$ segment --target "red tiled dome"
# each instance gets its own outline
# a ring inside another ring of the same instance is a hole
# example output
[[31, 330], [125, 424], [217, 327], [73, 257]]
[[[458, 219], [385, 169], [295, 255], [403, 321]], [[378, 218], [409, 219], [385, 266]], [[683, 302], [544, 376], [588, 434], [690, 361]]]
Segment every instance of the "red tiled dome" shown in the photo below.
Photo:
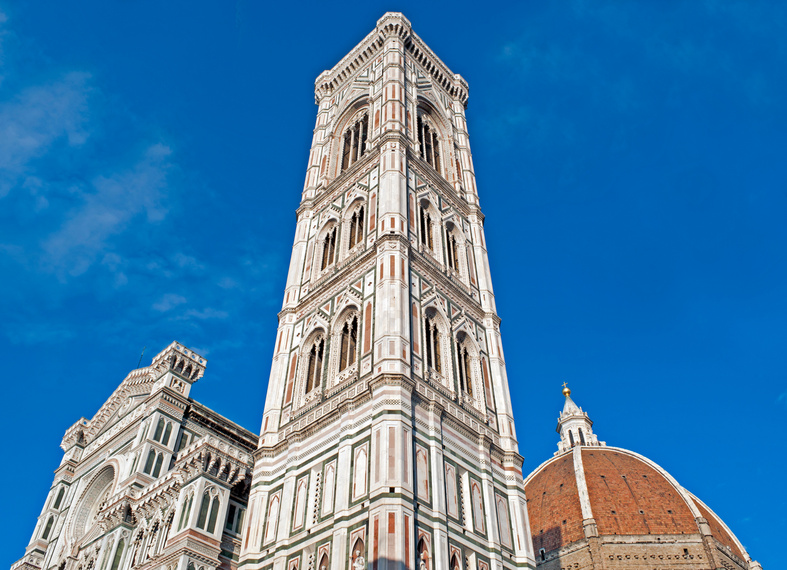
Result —
[[746, 557], [737, 540], [712, 512], [683, 488], [659, 466], [636, 454], [622, 449], [599, 446], [575, 447], [572, 451], [562, 453], [541, 465], [524, 482], [535, 552], [549, 552], [585, 538], [583, 524], [593, 518], [599, 536], [620, 535], [701, 535], [698, 517], [706, 519], [713, 537], [744, 562]]

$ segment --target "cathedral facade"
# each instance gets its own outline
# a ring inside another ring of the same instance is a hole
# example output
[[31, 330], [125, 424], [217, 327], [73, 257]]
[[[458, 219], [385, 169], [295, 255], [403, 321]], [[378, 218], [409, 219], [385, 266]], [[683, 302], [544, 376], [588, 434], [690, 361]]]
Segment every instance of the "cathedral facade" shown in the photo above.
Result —
[[[63, 438], [64, 456], [25, 554], [12, 570], [405, 570], [508, 570], [527, 568], [640, 568], [627, 562], [612, 564], [583, 542], [598, 539], [601, 525], [580, 508], [571, 541], [543, 539], [542, 526], [555, 534], [543, 515], [559, 511], [563, 496], [538, 511], [537, 529], [531, 526], [508, 383], [465, 116], [469, 86], [427, 47], [402, 14], [388, 12], [353, 50], [315, 82], [316, 118], [259, 437], [189, 398], [192, 384], [204, 374], [206, 360], [177, 342], [168, 347], [147, 367], [132, 371], [92, 419], [80, 419]], [[577, 449], [600, 445], [580, 413], [565, 418], [561, 456], [574, 457]], [[662, 568], [706, 569], [719, 558], [707, 557]], [[546, 489], [554, 474], [543, 466], [527, 479]], [[733, 570], [757, 568], [742, 551], [722, 560], [741, 561]]]

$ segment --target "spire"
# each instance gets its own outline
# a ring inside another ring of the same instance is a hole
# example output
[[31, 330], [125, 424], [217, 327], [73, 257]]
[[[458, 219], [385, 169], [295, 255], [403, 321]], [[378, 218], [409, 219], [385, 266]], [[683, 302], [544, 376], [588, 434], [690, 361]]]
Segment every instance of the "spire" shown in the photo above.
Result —
[[588, 416], [571, 398], [571, 391], [564, 381], [562, 392], [565, 398], [564, 406], [562, 411], [559, 416], [556, 430], [560, 435], [561, 439], [558, 443], [558, 453], [564, 452], [578, 445], [585, 446], [606, 446], [605, 442], [599, 442], [592, 430], [593, 423]]

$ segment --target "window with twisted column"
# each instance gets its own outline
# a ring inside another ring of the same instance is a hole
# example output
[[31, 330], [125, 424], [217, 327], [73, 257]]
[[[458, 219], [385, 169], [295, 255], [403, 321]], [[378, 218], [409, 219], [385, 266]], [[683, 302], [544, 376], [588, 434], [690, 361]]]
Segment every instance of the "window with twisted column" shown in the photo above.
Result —
[[433, 225], [434, 221], [430, 212], [429, 203], [428, 201], [422, 201], [419, 207], [419, 219], [420, 241], [424, 246], [434, 251]]
[[445, 362], [450, 368], [450, 355], [446, 361], [444, 349], [444, 343], [445, 333], [438, 320], [437, 312], [432, 308], [427, 310], [424, 317], [424, 352], [426, 368], [428, 373], [436, 374], [442, 383], [446, 383], [445, 379], [448, 375]]
[[322, 271], [333, 265], [336, 260], [337, 227], [334, 226], [328, 230], [322, 240], [321, 269]]
[[350, 250], [363, 241], [364, 233], [364, 221], [365, 209], [364, 205], [360, 205], [353, 213], [349, 221], [348, 234], [349, 237], [348, 248]]
[[342, 138], [341, 171], [345, 171], [366, 154], [367, 150], [368, 128], [368, 112], [363, 112], [355, 117], [351, 124], [345, 130]]
[[467, 344], [462, 342], [461, 340], [457, 340], [456, 344], [457, 356], [457, 367], [460, 391], [474, 398], [473, 376], [471, 354], [468, 349]]
[[446, 265], [449, 269], [461, 274], [460, 265], [461, 240], [457, 236], [457, 231], [455, 225], [451, 222], [447, 222], [446, 227], [446, 241], [445, 245]]
[[441, 153], [440, 143], [437, 130], [428, 115], [424, 113], [419, 113], [417, 121], [417, 125], [419, 148], [419, 154], [422, 159], [433, 167], [436, 171], [441, 172]]
[[307, 359], [305, 385], [305, 394], [308, 394], [321, 386], [325, 345], [325, 341], [322, 336], [318, 336], [310, 346]]
[[344, 322], [341, 332], [340, 339], [340, 349], [339, 370], [340, 372], [355, 364], [357, 357], [358, 323], [358, 316], [354, 314], [351, 318]]

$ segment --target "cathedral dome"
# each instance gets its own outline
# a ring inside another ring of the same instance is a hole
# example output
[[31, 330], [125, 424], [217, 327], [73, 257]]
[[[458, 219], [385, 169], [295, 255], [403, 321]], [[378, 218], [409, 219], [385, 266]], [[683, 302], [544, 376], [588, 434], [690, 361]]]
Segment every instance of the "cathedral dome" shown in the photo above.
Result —
[[761, 566], [752, 561], [738, 540], [720, 518], [658, 465], [642, 456], [624, 449], [608, 447], [594, 436], [589, 418], [571, 399], [569, 392], [557, 426], [561, 436], [558, 453], [540, 466], [524, 480], [534, 548], [539, 568], [566, 567], [573, 563], [597, 567], [599, 557], [606, 564], [622, 563], [631, 566], [659, 564], [688, 564], [687, 568], [694, 568], [719, 567], [752, 570]]

